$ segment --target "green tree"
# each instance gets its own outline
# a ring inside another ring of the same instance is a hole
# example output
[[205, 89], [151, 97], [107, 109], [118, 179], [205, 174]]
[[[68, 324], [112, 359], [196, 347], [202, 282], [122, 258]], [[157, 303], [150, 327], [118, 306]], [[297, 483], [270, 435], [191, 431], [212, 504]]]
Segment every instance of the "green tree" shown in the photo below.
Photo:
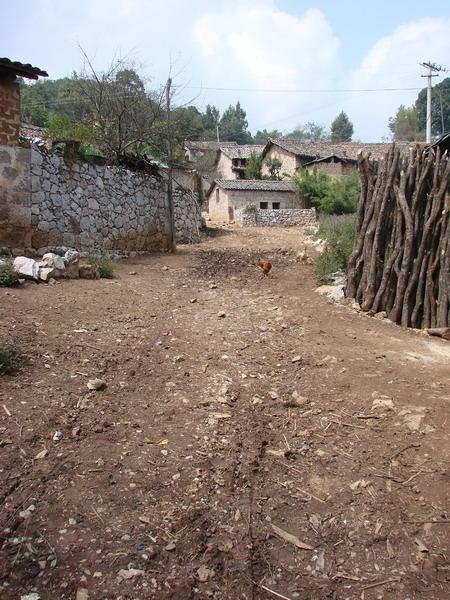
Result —
[[207, 104], [205, 112], [202, 116], [202, 128], [203, 128], [201, 137], [206, 140], [211, 139], [216, 139], [217, 133], [217, 125], [220, 120], [220, 112], [215, 106]]
[[331, 125], [331, 142], [344, 142], [351, 141], [353, 134], [354, 130], [353, 125], [350, 121], [347, 115], [343, 110], [334, 120]]
[[395, 116], [390, 118], [388, 125], [393, 135], [393, 139], [396, 141], [420, 141], [424, 139], [424, 132], [420, 130], [417, 112], [414, 106], [406, 107], [404, 105], [400, 105]]
[[251, 152], [246, 164], [245, 177], [248, 179], [262, 179], [261, 169], [262, 171], [262, 158], [260, 154], [256, 152]]
[[253, 137], [253, 142], [256, 144], [265, 144], [271, 139], [278, 139], [282, 138], [282, 133], [278, 130], [268, 131], [265, 129], [261, 131], [259, 129]]
[[235, 107], [231, 105], [226, 109], [221, 118], [220, 123], [220, 136], [223, 141], [235, 141], [239, 144], [244, 144], [251, 143], [252, 139], [251, 134], [247, 131], [248, 123], [246, 119], [246, 112], [242, 108], [238, 100]]
[[304, 169], [291, 178], [300, 197], [304, 202], [306, 207], [316, 207], [319, 212], [327, 214], [346, 214], [355, 212], [359, 193], [359, 180], [356, 171], [334, 178], [319, 169], [316, 168], [312, 170]]
[[[432, 90], [432, 136], [439, 136], [446, 132], [450, 131], [450, 77], [448, 77], [434, 86]], [[415, 104], [415, 108], [417, 112], [418, 123], [420, 130], [426, 130], [426, 116], [427, 94], [427, 89], [423, 88], [419, 93]]]
[[282, 166], [282, 162], [279, 158], [275, 157], [269, 157], [265, 160], [265, 164], [269, 171], [269, 179], [274, 180], [280, 180], [281, 178], [280, 174], [280, 170]]
[[283, 136], [287, 139], [294, 139], [302, 141], [325, 141], [329, 139], [329, 134], [324, 126], [319, 124], [310, 121], [303, 125], [298, 125], [293, 131]]

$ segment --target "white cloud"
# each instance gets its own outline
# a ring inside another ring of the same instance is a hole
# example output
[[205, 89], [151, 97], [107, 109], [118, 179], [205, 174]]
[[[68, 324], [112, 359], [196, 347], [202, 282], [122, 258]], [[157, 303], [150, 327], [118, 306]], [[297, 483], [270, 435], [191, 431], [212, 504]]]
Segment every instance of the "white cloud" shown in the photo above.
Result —
[[[425, 18], [399, 26], [391, 35], [381, 38], [371, 49], [363, 59], [360, 67], [349, 76], [350, 87], [356, 89], [425, 87], [426, 81], [419, 76], [425, 72], [418, 64], [423, 61], [445, 62], [450, 55], [450, 18]], [[387, 122], [389, 117], [394, 115], [400, 104], [410, 105], [414, 103], [418, 92], [413, 90], [403, 92], [369, 93], [359, 96], [354, 95], [346, 100], [346, 106], [357, 126], [357, 133], [366, 139], [370, 138], [374, 139], [387, 134]]]
[[[198, 18], [193, 27], [193, 37], [200, 50], [205, 77], [209, 85], [216, 86], [267, 89], [292, 89], [310, 87], [332, 87], [339, 70], [337, 55], [340, 42], [333, 33], [323, 13], [316, 9], [308, 9], [301, 18], [275, 8], [272, 2], [259, 2], [248, 5], [238, 4], [214, 14], [206, 14]], [[242, 99], [251, 119], [263, 126], [271, 127], [270, 123], [293, 113], [299, 114], [298, 120], [311, 109], [311, 95], [285, 94], [261, 94]]]
[[[199, 68], [206, 86], [221, 87], [277, 89], [332, 89], [419, 88], [425, 85], [418, 62], [425, 60], [444, 63], [450, 55], [450, 18], [425, 18], [402, 25], [376, 42], [353, 72], [343, 70], [340, 59], [340, 41], [333, 32], [323, 12], [313, 8], [298, 17], [278, 9], [271, 0], [261, 2], [230, 3], [230, 7], [200, 15], [193, 25], [193, 38], [200, 52]], [[367, 141], [375, 141], [388, 134], [387, 122], [401, 103], [410, 104], [414, 102], [418, 92], [413, 90], [395, 92], [283, 94], [234, 92], [230, 97], [230, 102], [239, 97], [248, 115], [251, 129], [264, 128], [289, 129], [299, 123], [312, 120], [329, 125], [333, 118], [344, 108], [355, 125], [355, 136]], [[224, 95], [210, 93], [207, 100], [223, 104]]]

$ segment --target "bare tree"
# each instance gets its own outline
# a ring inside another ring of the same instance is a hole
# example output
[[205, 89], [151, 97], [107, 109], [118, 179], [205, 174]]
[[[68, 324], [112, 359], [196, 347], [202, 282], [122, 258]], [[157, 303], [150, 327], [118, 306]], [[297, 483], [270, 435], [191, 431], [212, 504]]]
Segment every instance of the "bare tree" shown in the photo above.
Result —
[[82, 71], [75, 76], [80, 95], [87, 104], [89, 124], [93, 132], [93, 138], [105, 154], [118, 160], [126, 153], [132, 151], [139, 153], [144, 152], [161, 132], [161, 124], [164, 117], [164, 89], [158, 92], [146, 90], [144, 80], [139, 76], [133, 63], [125, 58], [114, 58], [107, 70], [103, 72], [97, 71], [85, 51], [81, 48], [85, 63]]

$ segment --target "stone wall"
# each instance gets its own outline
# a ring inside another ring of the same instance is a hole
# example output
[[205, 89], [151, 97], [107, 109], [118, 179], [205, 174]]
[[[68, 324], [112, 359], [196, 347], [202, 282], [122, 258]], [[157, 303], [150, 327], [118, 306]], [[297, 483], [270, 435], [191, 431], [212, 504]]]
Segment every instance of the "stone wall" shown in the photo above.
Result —
[[316, 212], [314, 208], [309, 209], [280, 209], [274, 210], [256, 209], [255, 211], [247, 212], [241, 209], [236, 212], [236, 218], [238, 223], [244, 227], [285, 227], [299, 225], [311, 225], [316, 223]]
[[31, 150], [27, 148], [22, 148], [15, 146], [0, 146], [0, 246], [6, 246], [12, 248], [25, 248], [31, 246], [31, 233], [30, 229], [31, 215], [31, 191], [30, 164]]
[[9, 146], [14, 146], [18, 144], [20, 121], [20, 90], [18, 82], [7, 78], [0, 78], [0, 145]]
[[[167, 184], [167, 175], [163, 172], [156, 176], [113, 166], [96, 166], [82, 162], [66, 163], [63, 157], [57, 154], [42, 153], [34, 149], [0, 148], [0, 241], [0, 246], [10, 246], [36, 249], [48, 246], [66, 246], [83, 250], [94, 247], [110, 250], [135, 251], [147, 251], [167, 248], [169, 230]], [[174, 216], [177, 241], [197, 241], [201, 222], [201, 214], [197, 194], [182, 186], [174, 180]], [[20, 224], [22, 234], [12, 241], [9, 229], [15, 231]], [[18, 187], [19, 175], [18, 161], [24, 177]]]

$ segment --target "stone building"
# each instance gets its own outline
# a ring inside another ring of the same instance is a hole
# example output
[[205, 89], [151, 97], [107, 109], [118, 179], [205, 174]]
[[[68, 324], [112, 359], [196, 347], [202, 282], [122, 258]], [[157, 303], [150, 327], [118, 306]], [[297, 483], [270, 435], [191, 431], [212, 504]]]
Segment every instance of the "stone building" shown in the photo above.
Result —
[[216, 165], [216, 170], [220, 178], [226, 180], [241, 179], [245, 179], [245, 170], [247, 165], [247, 161], [252, 153], [261, 154], [265, 146], [263, 145], [245, 145], [225, 146], [221, 145], [218, 155]]
[[217, 222], [231, 222], [235, 220], [236, 211], [251, 205], [258, 209], [265, 210], [272, 210], [304, 208], [295, 191], [294, 186], [290, 181], [252, 180], [227, 180], [217, 179], [211, 186], [207, 194], [209, 209], [209, 220]]
[[[284, 178], [289, 178], [303, 168], [316, 168], [332, 175], [340, 175], [345, 174], [352, 170], [356, 164], [359, 152], [371, 153], [372, 157], [379, 159], [389, 151], [390, 143], [370, 143], [348, 142], [335, 143], [329, 142], [315, 142], [281, 139], [279, 140], [271, 140], [267, 143], [262, 152], [263, 164], [263, 174], [270, 174], [265, 161], [270, 158], [278, 158], [281, 162], [280, 175]], [[397, 142], [396, 146], [404, 153], [408, 153], [411, 142]]]
[[17, 78], [20, 77], [37, 80], [40, 77], [46, 77], [49, 75], [40, 69], [29, 64], [25, 64], [5, 58], [0, 58], [0, 145], [7, 146], [14, 146], [18, 145], [19, 140], [21, 108], [20, 99], [20, 87]]

